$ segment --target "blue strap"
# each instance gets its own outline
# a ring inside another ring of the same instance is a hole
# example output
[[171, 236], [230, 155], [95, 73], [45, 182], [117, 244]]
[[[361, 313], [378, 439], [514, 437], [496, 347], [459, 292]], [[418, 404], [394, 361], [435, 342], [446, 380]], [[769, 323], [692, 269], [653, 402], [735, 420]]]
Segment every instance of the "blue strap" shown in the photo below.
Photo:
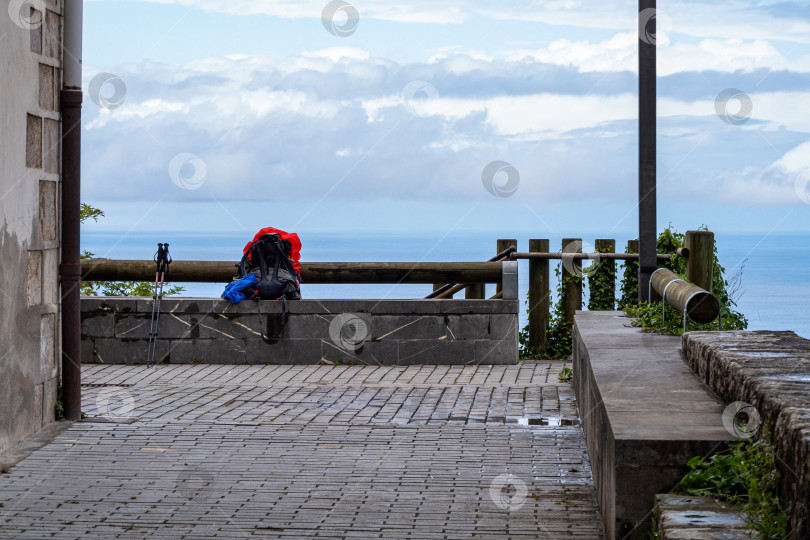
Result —
[[221, 297], [228, 300], [232, 303], [238, 303], [248, 298], [241, 291], [248, 287], [257, 283], [258, 281], [256, 277], [253, 273], [249, 273], [247, 276], [227, 285]]

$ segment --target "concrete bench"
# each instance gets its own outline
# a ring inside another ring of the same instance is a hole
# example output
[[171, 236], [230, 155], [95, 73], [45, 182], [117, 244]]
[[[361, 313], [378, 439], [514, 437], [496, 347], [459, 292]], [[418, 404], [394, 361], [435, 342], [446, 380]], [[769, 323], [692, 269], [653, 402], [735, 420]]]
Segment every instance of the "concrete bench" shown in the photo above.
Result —
[[622, 312], [576, 312], [573, 339], [574, 386], [591, 459], [599, 504], [608, 539], [627, 538], [645, 538], [650, 527], [656, 494], [669, 492], [688, 471], [687, 461], [697, 455], [708, 455], [722, 448], [734, 438], [723, 426], [722, 417], [724, 406], [691, 371], [682, 358], [680, 337], [649, 334], [631, 326], [631, 321]]

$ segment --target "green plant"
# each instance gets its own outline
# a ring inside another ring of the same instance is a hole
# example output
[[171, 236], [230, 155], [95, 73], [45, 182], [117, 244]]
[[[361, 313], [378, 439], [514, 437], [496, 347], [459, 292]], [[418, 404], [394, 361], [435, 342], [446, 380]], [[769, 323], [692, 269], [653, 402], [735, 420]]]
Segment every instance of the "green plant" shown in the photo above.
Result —
[[761, 538], [768, 540], [784, 538], [788, 533], [790, 509], [782, 507], [778, 495], [778, 484], [780, 476], [776, 466], [772, 447], [767, 438], [758, 440], [747, 440], [730, 444], [727, 450], [706, 458], [698, 456], [689, 460], [688, 465], [692, 470], [681, 480], [675, 491], [682, 494], [712, 497], [726, 502], [744, 504], [744, 514], [749, 527], [757, 532]]
[[[118, 282], [105, 282], [81, 281], [81, 296], [154, 296], [154, 284], [150, 282], [138, 282], [134, 281]], [[105, 216], [104, 212], [83, 202], [81, 206], [80, 218], [81, 224], [92, 218], [96, 223], [100, 218]], [[163, 296], [170, 296], [182, 293], [185, 289], [181, 286], [173, 286], [164, 284]], [[82, 259], [89, 259], [94, 257], [94, 253], [84, 250], [81, 256]]]
[[558, 378], [559, 382], [563, 383], [572, 381], [573, 375], [573, 371], [565, 365], [558, 374]]
[[[679, 335], [683, 333], [683, 315], [674, 308], [668, 305], [664, 308], [667, 315], [663, 315], [661, 302], [639, 303], [637, 299], [638, 289], [637, 262], [627, 260], [622, 287], [622, 308], [627, 315], [634, 318], [632, 325], [642, 327], [646, 330], [666, 334]], [[735, 310], [736, 304], [733, 293], [740, 276], [740, 272], [729, 282], [725, 277], [725, 268], [719, 264], [716, 244], [715, 243], [713, 258], [713, 276], [712, 291], [719, 301], [721, 308], [722, 330], [739, 330], [747, 328], [748, 322], [743, 314]], [[675, 254], [679, 248], [683, 246], [684, 235], [675, 231], [671, 224], [659, 234], [657, 241], [657, 252]], [[664, 261], [661, 266], [668, 268], [685, 280], [687, 259], [679, 257]], [[697, 324], [687, 318], [686, 331], [706, 331], [717, 330], [717, 323]], [[635, 297], [624, 294], [635, 290]], [[635, 264], [634, 271], [630, 272], [631, 262]], [[708, 230], [704, 224], [699, 230]]]
[[[588, 272], [587, 279], [589, 294], [587, 309], [591, 311], [614, 311], [616, 302], [615, 295], [616, 271], [615, 261], [610, 260], [600, 260], [594, 269]], [[610, 250], [603, 249], [596, 252], [606, 253]]]
[[[638, 300], [638, 260], [625, 260], [623, 263], [623, 273], [620, 288], [619, 306], [623, 309], [625, 305], [635, 304]], [[625, 249], [625, 253], [634, 253], [629, 247]]]
[[56, 400], [54, 406], [55, 420], [64, 420], [63, 390], [61, 383], [57, 388], [57, 393]]

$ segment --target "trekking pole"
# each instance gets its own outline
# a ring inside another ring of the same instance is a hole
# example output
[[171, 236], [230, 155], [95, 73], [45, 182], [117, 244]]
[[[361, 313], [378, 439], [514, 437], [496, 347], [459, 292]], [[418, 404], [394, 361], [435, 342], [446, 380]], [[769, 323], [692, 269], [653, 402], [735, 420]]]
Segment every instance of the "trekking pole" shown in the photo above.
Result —
[[169, 244], [165, 244], [159, 243], [154, 259], [156, 263], [156, 271], [155, 286], [153, 298], [153, 303], [152, 318], [150, 326], [147, 365], [152, 366], [155, 362], [155, 358], [160, 312], [160, 303], [162, 299], [163, 289], [165, 281], [165, 277], [168, 272], [168, 265], [172, 262], [168, 252]]

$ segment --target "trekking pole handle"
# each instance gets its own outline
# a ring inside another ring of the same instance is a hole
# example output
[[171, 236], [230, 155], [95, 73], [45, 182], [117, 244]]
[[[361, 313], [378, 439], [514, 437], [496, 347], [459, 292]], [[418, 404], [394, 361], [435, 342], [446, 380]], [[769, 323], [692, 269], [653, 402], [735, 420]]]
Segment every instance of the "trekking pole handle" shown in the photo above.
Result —
[[156, 263], [156, 273], [168, 273], [168, 266], [172, 261], [171, 257], [169, 254], [169, 243], [158, 243], [158, 249], [153, 259]]
[[160, 273], [161, 269], [161, 265], [164, 255], [164, 248], [162, 243], [158, 243], [158, 249], [154, 255], [153, 259], [156, 264], [156, 273]]

